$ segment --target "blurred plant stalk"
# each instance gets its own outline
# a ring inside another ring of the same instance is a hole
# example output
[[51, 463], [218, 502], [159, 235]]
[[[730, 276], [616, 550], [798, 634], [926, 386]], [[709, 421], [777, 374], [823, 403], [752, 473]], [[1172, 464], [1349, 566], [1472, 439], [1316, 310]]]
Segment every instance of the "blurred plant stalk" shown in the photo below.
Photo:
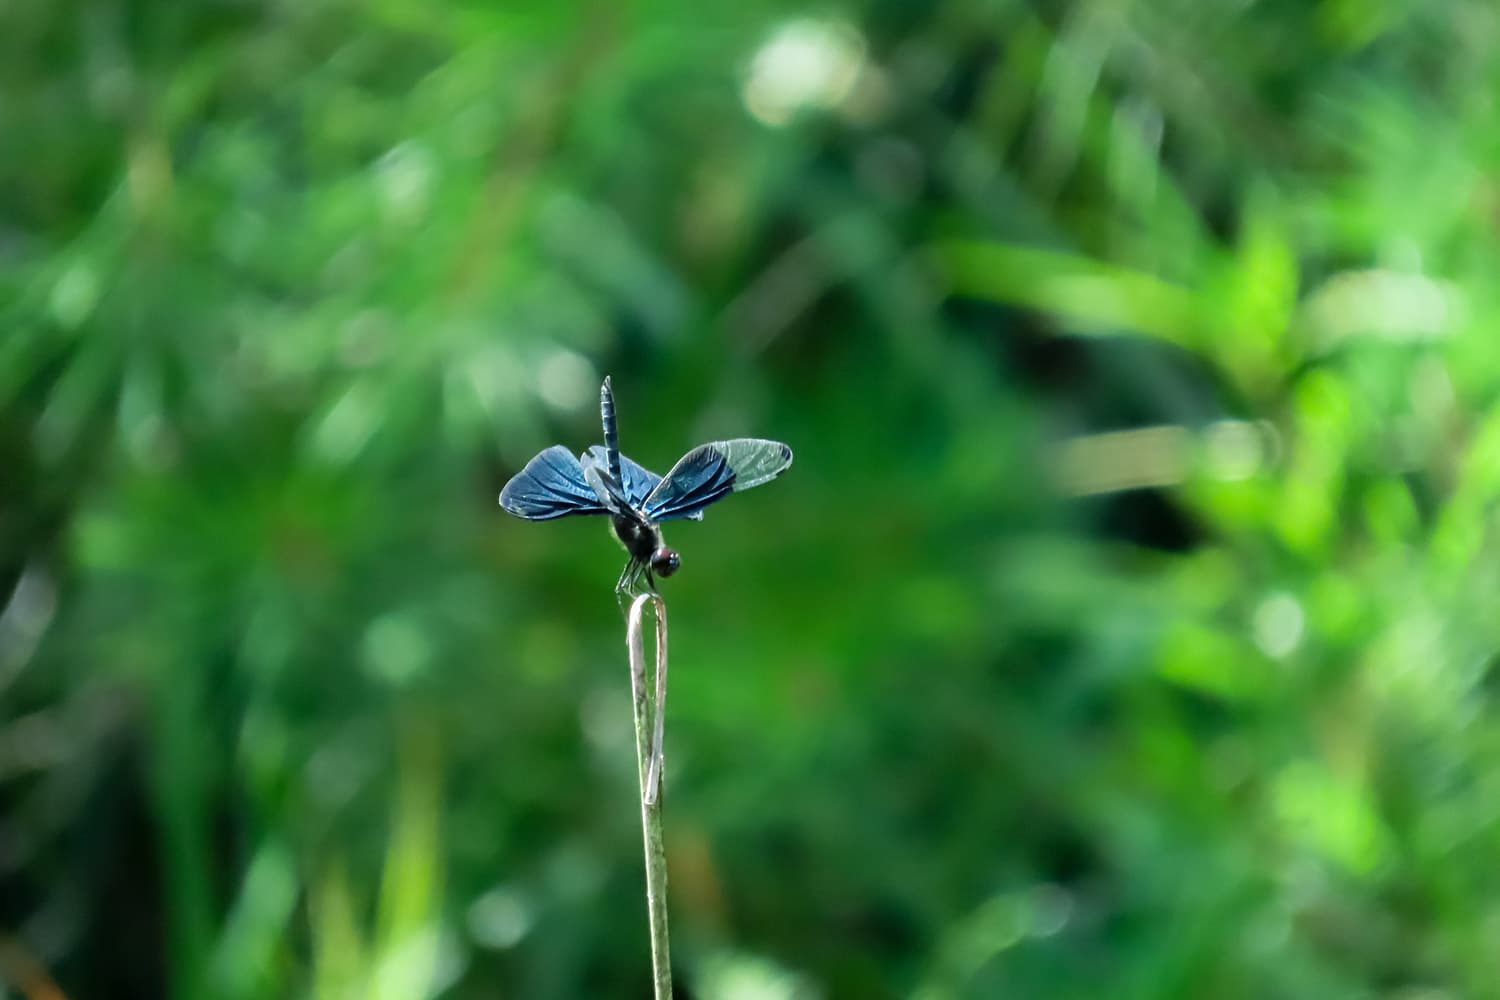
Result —
[[9, 996], [3, 990], [7, 983], [13, 984], [25, 1000], [67, 1000], [66, 996], [53, 980], [39, 960], [19, 941], [0, 933], [0, 996]]
[[[672, 995], [667, 906], [666, 865], [662, 832], [660, 787], [663, 766], [664, 712], [667, 664], [667, 627], [665, 605], [659, 595], [648, 592], [636, 598], [630, 608], [627, 621], [627, 643], [630, 661], [644, 846], [647, 902], [655, 1000], [668, 1000]], [[655, 647], [654, 692], [647, 693], [643, 628], [644, 608], [650, 603], [656, 624]]]

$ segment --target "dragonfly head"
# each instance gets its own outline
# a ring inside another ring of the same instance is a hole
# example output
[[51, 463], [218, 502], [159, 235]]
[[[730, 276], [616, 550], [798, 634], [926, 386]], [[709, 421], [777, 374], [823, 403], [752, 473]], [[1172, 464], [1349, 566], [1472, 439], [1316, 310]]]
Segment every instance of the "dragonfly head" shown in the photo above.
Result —
[[663, 545], [656, 548], [651, 557], [650, 562], [652, 572], [656, 575], [664, 578], [670, 576], [680, 568], [680, 558], [676, 551]]

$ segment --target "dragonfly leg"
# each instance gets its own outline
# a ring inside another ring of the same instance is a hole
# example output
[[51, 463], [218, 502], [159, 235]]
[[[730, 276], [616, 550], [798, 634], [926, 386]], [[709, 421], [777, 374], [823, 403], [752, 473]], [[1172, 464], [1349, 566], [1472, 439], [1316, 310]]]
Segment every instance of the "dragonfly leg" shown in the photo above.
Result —
[[[639, 559], [632, 559], [626, 565], [615, 585], [615, 598], [621, 608], [627, 607], [631, 600], [643, 594], [655, 594], [655, 577], [651, 575], [651, 568]], [[642, 579], [646, 581], [642, 587]]]
[[630, 611], [630, 578], [636, 567], [636, 561], [632, 560], [625, 565], [624, 570], [619, 571], [619, 579], [615, 581], [615, 603], [619, 605], [619, 612], [627, 616]]

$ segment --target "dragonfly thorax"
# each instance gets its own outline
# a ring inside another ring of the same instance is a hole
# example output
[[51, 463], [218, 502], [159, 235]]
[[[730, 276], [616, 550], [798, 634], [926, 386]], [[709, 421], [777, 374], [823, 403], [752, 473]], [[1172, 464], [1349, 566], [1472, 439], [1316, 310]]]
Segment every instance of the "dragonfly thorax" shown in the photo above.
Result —
[[627, 551], [633, 561], [649, 566], [652, 572], [663, 577], [671, 576], [680, 566], [680, 557], [676, 551], [664, 545], [659, 527], [647, 521], [616, 514], [610, 519], [614, 535]]
[[613, 533], [632, 558], [641, 562], [650, 562], [657, 549], [663, 546], [660, 530], [649, 522], [617, 514], [611, 517]]

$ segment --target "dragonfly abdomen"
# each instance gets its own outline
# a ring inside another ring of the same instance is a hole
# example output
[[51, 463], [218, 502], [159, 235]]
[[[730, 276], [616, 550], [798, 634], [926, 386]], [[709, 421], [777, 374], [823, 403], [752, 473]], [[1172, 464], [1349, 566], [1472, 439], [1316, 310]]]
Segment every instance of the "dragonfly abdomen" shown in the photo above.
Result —
[[606, 377], [601, 385], [600, 404], [605, 446], [607, 471], [615, 483], [622, 483], [621, 467], [616, 416], [610, 379]]

